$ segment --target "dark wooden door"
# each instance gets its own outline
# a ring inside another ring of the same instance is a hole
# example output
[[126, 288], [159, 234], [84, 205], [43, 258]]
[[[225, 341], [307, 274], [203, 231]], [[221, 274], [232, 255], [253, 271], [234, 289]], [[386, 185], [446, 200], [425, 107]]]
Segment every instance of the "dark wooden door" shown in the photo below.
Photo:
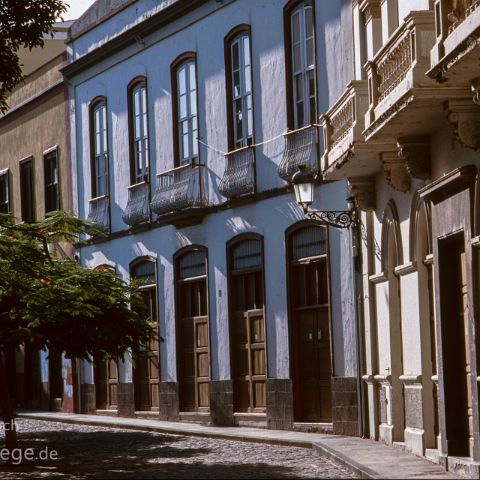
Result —
[[178, 331], [179, 353], [179, 372], [180, 410], [186, 412], [207, 411], [209, 407], [209, 392], [210, 370], [207, 286], [206, 278], [190, 280], [186, 279], [178, 281], [179, 295], [179, 326]]
[[[141, 346], [136, 352], [134, 376], [135, 388], [135, 405], [137, 410], [144, 411], [156, 411], [159, 407], [159, 383], [160, 379], [159, 356], [159, 344], [158, 334], [149, 341], [147, 345]], [[143, 314], [146, 318], [156, 320], [157, 318], [156, 295], [156, 288], [145, 288], [142, 292], [144, 298], [143, 307], [144, 309]]]
[[471, 370], [469, 350], [468, 323], [468, 313], [469, 309], [467, 295], [466, 265], [464, 242], [463, 236], [454, 241], [445, 241], [440, 244], [440, 257], [439, 261], [440, 273], [441, 321], [443, 356], [443, 381], [445, 402], [446, 436], [449, 455], [470, 456], [473, 443], [472, 396], [470, 392], [471, 380]]
[[94, 366], [94, 376], [96, 396], [96, 408], [102, 410], [116, 409], [117, 407], [118, 370], [117, 362], [113, 359], [109, 360], [96, 359]]
[[234, 404], [236, 412], [264, 412], [266, 407], [266, 365], [265, 332], [263, 292], [263, 271], [257, 269], [253, 271], [239, 272], [233, 272], [233, 278], [231, 283], [232, 291], [233, 314], [232, 337], [232, 347], [233, 353], [232, 358], [234, 389]]
[[319, 258], [306, 261], [297, 261], [292, 263], [290, 284], [292, 293], [293, 347], [293, 358], [294, 368], [293, 372], [294, 388], [295, 420], [299, 421], [318, 422], [331, 422], [332, 418], [331, 395], [331, 356], [328, 279], [327, 258]]

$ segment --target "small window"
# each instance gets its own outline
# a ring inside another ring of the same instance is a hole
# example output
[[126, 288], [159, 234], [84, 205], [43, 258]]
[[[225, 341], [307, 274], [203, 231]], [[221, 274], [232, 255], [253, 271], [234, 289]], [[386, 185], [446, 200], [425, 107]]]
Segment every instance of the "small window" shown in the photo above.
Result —
[[190, 163], [194, 163], [198, 158], [198, 127], [197, 104], [196, 67], [195, 60], [191, 59], [181, 64], [176, 70], [176, 91], [177, 113], [177, 131], [179, 159], [179, 164], [184, 165]]
[[262, 267], [262, 254], [261, 243], [259, 240], [252, 239], [248, 240], [245, 240], [241, 242], [233, 248], [233, 270], [235, 271]]
[[182, 280], [206, 275], [206, 257], [205, 252], [201, 251], [193, 251], [187, 253], [180, 258], [179, 265], [179, 279]]
[[58, 171], [57, 150], [54, 150], [44, 155], [44, 167], [45, 189], [45, 213], [60, 210], [59, 186]]
[[11, 212], [10, 203], [10, 192], [9, 177], [9, 173], [8, 169], [0, 171], [0, 213], [7, 214]]
[[136, 264], [133, 269], [133, 277], [138, 281], [141, 286], [147, 286], [156, 284], [156, 275], [155, 262], [147, 260]]
[[232, 146], [236, 149], [248, 146], [253, 143], [253, 111], [252, 88], [251, 49], [249, 32], [243, 32], [233, 38], [229, 45], [229, 54], [230, 66], [229, 64], [231, 78], [229, 87], [230, 95], [232, 122], [231, 127], [233, 138]]
[[131, 135], [131, 150], [132, 154], [131, 161], [131, 183], [134, 184], [144, 181], [148, 181], [149, 173], [149, 156], [148, 133], [148, 119], [147, 96], [146, 81], [138, 81], [130, 89]]
[[327, 245], [326, 228], [311, 226], [302, 229], [293, 236], [292, 244], [293, 248], [293, 254], [292, 259], [297, 260], [304, 258], [314, 257], [324, 255], [327, 253]]
[[291, 63], [291, 90], [293, 117], [293, 125], [294, 129], [301, 128], [310, 124], [316, 124], [316, 83], [315, 60], [315, 40], [313, 14], [313, 6], [309, 3], [302, 3], [290, 12], [289, 23], [290, 47]]
[[107, 129], [107, 113], [105, 100], [97, 101], [93, 106], [91, 111], [92, 141], [92, 198], [104, 196], [108, 194], [108, 152]]
[[27, 223], [35, 221], [34, 202], [34, 183], [33, 160], [31, 159], [20, 162], [20, 179], [21, 201], [21, 215], [22, 221]]

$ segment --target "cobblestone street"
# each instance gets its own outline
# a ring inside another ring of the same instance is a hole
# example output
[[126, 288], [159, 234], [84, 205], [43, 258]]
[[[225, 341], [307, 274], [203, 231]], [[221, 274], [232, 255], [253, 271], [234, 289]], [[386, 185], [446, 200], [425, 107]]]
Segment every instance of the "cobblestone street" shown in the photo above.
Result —
[[[161, 434], [137, 431], [73, 425], [32, 420], [18, 419], [17, 426], [22, 448], [33, 448], [36, 453], [47, 447], [58, 452], [58, 460], [28, 462], [20, 467], [0, 467], [0, 478], [120, 478], [124, 479], [143, 478], [345, 478], [355, 478], [351, 472], [315, 454], [309, 449], [263, 444]], [[3, 431], [0, 435], [0, 449], [3, 445]]]

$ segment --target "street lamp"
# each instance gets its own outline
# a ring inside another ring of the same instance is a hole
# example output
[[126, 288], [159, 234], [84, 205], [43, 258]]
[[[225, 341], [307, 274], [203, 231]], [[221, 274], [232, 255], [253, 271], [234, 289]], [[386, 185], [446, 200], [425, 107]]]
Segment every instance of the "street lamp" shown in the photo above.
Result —
[[297, 172], [293, 175], [292, 180], [297, 203], [301, 206], [306, 216], [312, 220], [317, 220], [321, 222], [337, 228], [348, 228], [355, 223], [355, 204], [354, 197], [347, 197], [347, 211], [327, 211], [309, 210], [309, 206], [313, 203], [315, 182], [311, 175], [307, 172], [304, 165], [300, 165]]

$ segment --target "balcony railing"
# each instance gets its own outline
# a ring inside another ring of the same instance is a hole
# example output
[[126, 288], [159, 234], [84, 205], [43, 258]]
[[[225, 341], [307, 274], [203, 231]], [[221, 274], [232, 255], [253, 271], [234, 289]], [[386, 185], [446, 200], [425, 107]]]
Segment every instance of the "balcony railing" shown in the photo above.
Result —
[[109, 196], [106, 195], [98, 197], [89, 200], [89, 213], [87, 219], [95, 224], [96, 224], [97, 228], [103, 231], [109, 231], [110, 227], [110, 219]]
[[148, 181], [144, 181], [128, 187], [128, 200], [127, 205], [122, 216], [123, 221], [128, 225], [133, 226], [142, 223], [148, 222], [150, 219], [149, 203], [150, 199], [150, 187]]
[[322, 166], [324, 170], [340, 158], [357, 142], [363, 142], [364, 118], [366, 112], [368, 108], [368, 90], [366, 81], [352, 81], [339, 99], [323, 117], [325, 145], [325, 152]]
[[279, 176], [286, 181], [290, 182], [293, 175], [297, 172], [300, 165], [305, 165], [305, 171], [313, 176], [317, 175], [319, 171], [318, 156], [318, 128], [315, 126], [309, 126], [289, 132], [284, 135], [285, 139], [285, 148], [282, 160], [279, 166], [278, 171]]
[[459, 0], [451, 3], [451, 10], [448, 11], [446, 17], [448, 24], [448, 34], [452, 33], [455, 29], [471, 15], [476, 8], [480, 6], [480, 0]]
[[234, 198], [244, 194], [253, 193], [255, 189], [255, 182], [254, 147], [247, 146], [243, 148], [230, 152], [225, 155], [226, 166], [224, 174], [219, 186], [219, 190], [222, 195], [227, 198]]
[[369, 97], [370, 109], [365, 119], [367, 129], [372, 122], [378, 119], [412, 88], [418, 88], [432, 86], [432, 81], [425, 75], [430, 65], [430, 52], [435, 42], [435, 23], [433, 11], [412, 11], [404, 20], [403, 24], [399, 27], [386, 44], [381, 48], [372, 61], [367, 64], [369, 88]]
[[204, 192], [203, 177], [203, 165], [195, 164], [187, 164], [157, 175], [157, 188], [155, 193], [151, 202], [151, 207], [152, 211], [159, 215], [194, 207], [200, 208], [206, 206], [206, 200]]

